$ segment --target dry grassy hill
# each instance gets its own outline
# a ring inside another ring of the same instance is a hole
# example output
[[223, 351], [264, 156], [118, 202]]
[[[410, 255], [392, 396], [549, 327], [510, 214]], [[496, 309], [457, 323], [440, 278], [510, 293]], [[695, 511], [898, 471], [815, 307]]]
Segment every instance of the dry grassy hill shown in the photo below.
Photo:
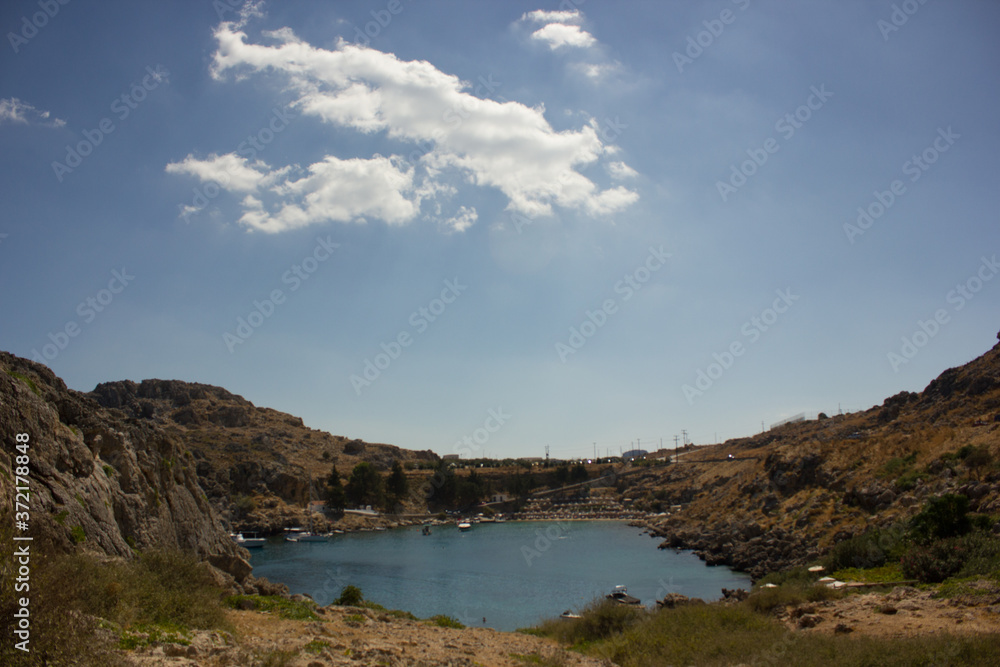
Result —
[[185, 444], [193, 455], [200, 484], [223, 516], [233, 521], [247, 522], [232, 506], [234, 500], [243, 504], [243, 510], [255, 510], [251, 523], [265, 531], [301, 521], [306, 502], [323, 499], [316, 480], [326, 479], [334, 463], [344, 477], [361, 461], [369, 461], [380, 471], [388, 471], [393, 461], [437, 460], [431, 451], [417, 452], [390, 445], [369, 443], [305, 427], [301, 418], [269, 408], [257, 407], [245, 399], [222, 388], [203, 384], [152, 379], [140, 382], [122, 381], [99, 384], [90, 394], [100, 405], [121, 410], [134, 419], [154, 426]]
[[916, 513], [926, 498], [953, 491], [969, 496], [974, 512], [1000, 513], [1000, 349], [1000, 344], [965, 366], [945, 371], [920, 393], [901, 392], [865, 412], [785, 425], [752, 437], [737, 439], [682, 455], [679, 462], [622, 481], [620, 494], [636, 499], [639, 507], [658, 512], [680, 504], [683, 509], [649, 521], [655, 535], [665, 537], [668, 546], [694, 548], [710, 563], [729, 564], [759, 575], [785, 565], [808, 562], [838, 541], [875, 525], [886, 526]]

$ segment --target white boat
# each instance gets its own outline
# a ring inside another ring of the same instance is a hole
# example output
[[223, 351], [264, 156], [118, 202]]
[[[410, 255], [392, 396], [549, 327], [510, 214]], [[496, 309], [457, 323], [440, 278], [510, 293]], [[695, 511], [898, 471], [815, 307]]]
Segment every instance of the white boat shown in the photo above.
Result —
[[258, 548], [263, 547], [266, 543], [266, 538], [254, 536], [246, 537], [241, 533], [231, 533], [230, 536], [236, 544], [248, 549], [253, 548]]
[[467, 531], [471, 529], [471, 524], [467, 522], [461, 522], [457, 524], [458, 529], [463, 532]]
[[266, 538], [258, 536], [256, 533], [250, 533], [243, 536], [243, 541], [242, 545], [246, 548], [262, 548], [266, 543]]
[[628, 594], [626, 586], [622, 585], [617, 585], [610, 594], [606, 595], [606, 598], [622, 604], [633, 605], [638, 605], [642, 602], [637, 598]]
[[285, 536], [286, 541], [293, 542], [323, 542], [328, 541], [329, 535], [325, 534], [315, 533], [308, 531], [302, 531], [292, 535]]

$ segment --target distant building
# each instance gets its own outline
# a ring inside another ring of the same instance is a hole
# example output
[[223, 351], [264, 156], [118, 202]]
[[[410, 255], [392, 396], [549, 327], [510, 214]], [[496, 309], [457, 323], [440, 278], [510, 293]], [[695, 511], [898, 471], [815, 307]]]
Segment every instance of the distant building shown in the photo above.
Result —
[[647, 456], [648, 452], [646, 450], [638, 449], [634, 449], [626, 452], [622, 455], [622, 459], [625, 461], [633, 460], [637, 459], [641, 459]]
[[310, 501], [308, 505], [308, 511], [312, 513], [323, 513], [327, 504], [326, 501], [317, 501]]
[[446, 454], [442, 456], [443, 461], [444, 460], [459, 460], [460, 456], [459, 454]]

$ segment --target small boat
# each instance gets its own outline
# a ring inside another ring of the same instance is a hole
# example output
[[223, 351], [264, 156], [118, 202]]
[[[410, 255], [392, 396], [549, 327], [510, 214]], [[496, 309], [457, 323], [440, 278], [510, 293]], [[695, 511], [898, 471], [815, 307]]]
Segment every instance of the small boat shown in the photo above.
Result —
[[610, 594], [605, 597], [621, 604], [634, 605], [640, 605], [640, 600], [628, 594], [626, 586], [622, 585], [617, 585]]
[[457, 524], [458, 529], [463, 532], [467, 531], [471, 529], [471, 524], [463, 521]]
[[426, 525], [425, 524], [422, 528], [422, 535], [431, 535], [431, 531], [430, 526]]
[[249, 549], [252, 548], [262, 548], [266, 543], [266, 538], [258, 536], [256, 533], [249, 533], [243, 536], [243, 541], [242, 546]]
[[567, 619], [577, 619], [581, 618], [581, 616], [573, 613], [569, 610], [565, 610], [560, 616], [560, 618]]
[[307, 531], [303, 531], [294, 537], [286, 537], [286, 541], [305, 542], [324, 542], [328, 540], [329, 535]]
[[244, 536], [243, 533], [231, 533], [230, 536], [233, 541], [238, 545], [247, 549], [263, 547], [266, 543], [266, 539], [253, 534], [249, 537]]

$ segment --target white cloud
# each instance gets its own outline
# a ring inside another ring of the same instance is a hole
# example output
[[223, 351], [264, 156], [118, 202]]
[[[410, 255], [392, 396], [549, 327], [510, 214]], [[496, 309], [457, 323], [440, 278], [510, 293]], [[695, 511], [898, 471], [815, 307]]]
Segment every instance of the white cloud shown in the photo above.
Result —
[[167, 173], [191, 175], [205, 182], [215, 182], [227, 191], [248, 192], [256, 190], [268, 179], [273, 179], [274, 175], [264, 162], [258, 161], [251, 165], [246, 158], [240, 157], [233, 153], [220, 156], [213, 154], [206, 160], [195, 159], [191, 153], [179, 163], [171, 163], [166, 166]]
[[638, 172], [623, 162], [619, 161], [611, 162], [606, 165], [606, 168], [611, 177], [616, 180], [622, 180], [638, 176]]
[[584, 15], [576, 9], [555, 11], [536, 10], [524, 13], [514, 24], [517, 29], [525, 31], [526, 41], [530, 43], [540, 43], [548, 46], [549, 50], [571, 60], [567, 65], [570, 71], [581, 76], [591, 84], [603, 83], [611, 74], [622, 71], [622, 65], [610, 58], [605, 47], [589, 32], [583, 28]]
[[539, 10], [524, 13], [521, 18], [521, 21], [529, 21], [537, 23], [578, 23], [582, 21], [582, 15], [579, 10], [572, 10], [551, 11]]
[[478, 211], [473, 207], [460, 206], [455, 216], [448, 219], [443, 222], [443, 226], [451, 232], [463, 232], [474, 224], [478, 219]]
[[576, 25], [569, 25], [561, 23], [549, 23], [531, 34], [531, 39], [546, 43], [552, 51], [565, 47], [588, 48], [596, 44], [597, 40], [593, 36]]
[[[250, 165], [246, 159], [231, 153], [221, 156], [213, 155], [203, 161], [189, 155], [182, 162], [167, 164], [166, 172], [191, 175], [205, 182], [217, 183], [223, 191], [247, 195], [241, 201], [243, 212], [239, 222], [251, 228], [270, 233], [275, 233], [323, 222], [348, 222], [376, 218], [391, 224], [400, 224], [412, 220], [419, 211], [421, 198], [431, 193], [413, 190], [413, 168], [404, 169], [394, 160], [377, 155], [370, 159], [341, 159], [331, 156], [312, 165], [297, 179], [298, 170], [291, 166], [273, 170], [260, 160]], [[181, 211], [190, 214], [200, 210], [190, 206]]]
[[[391, 224], [402, 224], [417, 218], [422, 201], [455, 191], [442, 180], [457, 175], [469, 184], [498, 188], [509, 200], [508, 208], [531, 216], [552, 215], [554, 206], [582, 211], [592, 215], [608, 215], [634, 202], [638, 195], [621, 187], [603, 191], [578, 170], [602, 160], [613, 148], [602, 143], [594, 120], [576, 130], [555, 131], [544, 117], [544, 108], [531, 108], [516, 102], [499, 102], [473, 96], [467, 84], [424, 61], [402, 61], [392, 54], [341, 42], [332, 50], [313, 47], [285, 28], [268, 34], [279, 43], [267, 45], [247, 43], [247, 35], [225, 22], [214, 32], [218, 43], [210, 71], [220, 80], [233, 71], [239, 78], [265, 72], [284, 75], [302, 113], [326, 123], [368, 134], [383, 132], [389, 137], [415, 145], [408, 162], [398, 156], [346, 159], [328, 156], [309, 167], [304, 177], [291, 181], [288, 167], [276, 171], [259, 162], [251, 164], [233, 154], [197, 160], [190, 156], [167, 167], [169, 171], [217, 181], [220, 172], [229, 174], [231, 190], [254, 195], [243, 199], [244, 213], [241, 222], [253, 228], [274, 232], [329, 220], [342, 221], [377, 218]], [[459, 214], [447, 221], [451, 229], [464, 230], [477, 219], [475, 209], [459, 209]]]
[[17, 98], [2, 98], [0, 102], [0, 124], [7, 122], [19, 124], [35, 124], [52, 127], [61, 127], [65, 125], [65, 120], [53, 117], [49, 111], [40, 111], [32, 105]]

